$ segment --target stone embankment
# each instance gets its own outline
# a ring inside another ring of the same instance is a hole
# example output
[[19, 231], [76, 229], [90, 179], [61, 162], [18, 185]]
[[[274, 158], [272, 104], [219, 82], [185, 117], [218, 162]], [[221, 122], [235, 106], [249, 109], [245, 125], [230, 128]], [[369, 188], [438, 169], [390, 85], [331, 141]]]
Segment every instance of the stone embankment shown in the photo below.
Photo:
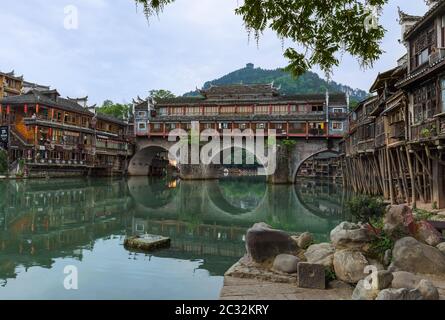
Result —
[[426, 221], [417, 221], [411, 209], [403, 205], [387, 207], [381, 228], [362, 223], [343, 222], [331, 231], [330, 238], [331, 242], [315, 244], [310, 232], [295, 236], [279, 230], [275, 230], [263, 223], [256, 224], [247, 232], [246, 239], [247, 254], [236, 264], [228, 270], [225, 276], [225, 285], [221, 293], [221, 299], [305, 299], [402, 300], [432, 300], [445, 299], [445, 243], [442, 235]]

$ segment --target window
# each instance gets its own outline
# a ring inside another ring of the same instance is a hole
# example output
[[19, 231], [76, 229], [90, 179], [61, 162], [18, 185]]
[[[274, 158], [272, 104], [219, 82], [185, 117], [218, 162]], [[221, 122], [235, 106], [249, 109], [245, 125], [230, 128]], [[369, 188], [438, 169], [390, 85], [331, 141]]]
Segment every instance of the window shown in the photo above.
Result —
[[265, 129], [266, 125], [265, 123], [257, 123], [256, 126], [257, 129]]
[[445, 113], [445, 78], [442, 78], [441, 81], [441, 113]]
[[221, 107], [221, 113], [224, 114], [235, 114], [235, 107]]
[[146, 123], [144, 122], [139, 122], [138, 125], [138, 129], [141, 130], [146, 130]]
[[139, 111], [138, 113], [138, 117], [146, 117], [146, 112], [144, 111]]
[[277, 114], [287, 114], [288, 112], [288, 106], [273, 106], [272, 109], [272, 113]]
[[342, 131], [343, 129], [343, 123], [341, 122], [332, 122], [332, 130], [338, 131]]
[[418, 59], [419, 59], [418, 64], [419, 66], [424, 64], [428, 62], [429, 60], [429, 48], [425, 49], [419, 54]]
[[324, 106], [312, 106], [312, 112], [322, 112], [324, 108], [322, 107]]
[[154, 130], [160, 130], [161, 128], [161, 124], [159, 123], [154, 123], [153, 126]]
[[282, 130], [283, 128], [283, 124], [281, 123], [279, 123], [275, 125], [275, 128], [278, 130]]
[[239, 128], [243, 130], [246, 129], [247, 129], [247, 124], [245, 123], [241, 123], [240, 125], [239, 123]]
[[343, 113], [343, 111], [344, 113], [343, 108], [334, 108], [333, 111], [335, 113]]
[[267, 106], [258, 106], [256, 107], [255, 108], [255, 114], [268, 114], [269, 112], [269, 107]]
[[229, 123], [219, 123], [219, 129], [229, 129]]
[[165, 116], [168, 115], [168, 108], [160, 108], [160, 114], [161, 116]]

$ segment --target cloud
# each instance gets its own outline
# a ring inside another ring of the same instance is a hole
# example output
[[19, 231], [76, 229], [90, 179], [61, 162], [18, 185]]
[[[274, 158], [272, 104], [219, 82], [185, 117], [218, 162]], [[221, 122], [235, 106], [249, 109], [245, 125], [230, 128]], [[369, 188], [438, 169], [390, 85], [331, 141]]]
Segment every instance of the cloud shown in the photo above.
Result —
[[[159, 18], [152, 18], [148, 25], [141, 9], [137, 10], [133, 0], [29, 0], [4, 2], [0, 15], [3, 27], [0, 31], [3, 47], [0, 51], [0, 70], [7, 71], [14, 69], [28, 80], [50, 85], [58, 89], [63, 95], [76, 96], [89, 95], [92, 103], [100, 103], [107, 98], [116, 101], [129, 101], [137, 95], [144, 96], [153, 88], [165, 88], [179, 94], [192, 90], [205, 82], [242, 67], [249, 61], [264, 68], [277, 68], [285, 65], [281, 41], [271, 32], [266, 32], [261, 38], [258, 47], [254, 40], [249, 42], [241, 17], [235, 15], [234, 10], [238, 4], [238, 0], [178, 0], [166, 8]], [[393, 67], [405, 48], [396, 42], [400, 37], [400, 28], [397, 22], [397, 5], [411, 14], [422, 14], [427, 8], [419, 1], [393, 0], [384, 9], [383, 23], [389, 31], [382, 45], [386, 52], [373, 70], [362, 71], [354, 59], [346, 55], [340, 67], [335, 70], [333, 80], [367, 90], [378, 72]], [[64, 30], [64, 8], [68, 5], [77, 6], [79, 14], [79, 30]]]

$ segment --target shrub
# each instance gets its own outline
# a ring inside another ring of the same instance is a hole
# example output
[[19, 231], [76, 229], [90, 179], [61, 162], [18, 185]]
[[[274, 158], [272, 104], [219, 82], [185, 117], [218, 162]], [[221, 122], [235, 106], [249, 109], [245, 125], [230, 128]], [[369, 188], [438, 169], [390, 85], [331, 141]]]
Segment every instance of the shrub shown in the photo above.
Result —
[[348, 201], [346, 205], [348, 213], [361, 222], [367, 223], [371, 226], [375, 233], [377, 233], [373, 223], [377, 219], [384, 215], [386, 205], [381, 198], [372, 197], [364, 195], [357, 195]]
[[383, 232], [371, 242], [369, 253], [370, 256], [378, 259], [381, 261], [383, 261], [386, 251], [390, 249], [392, 250], [394, 246], [395, 243], [393, 238], [387, 235], [387, 234]]

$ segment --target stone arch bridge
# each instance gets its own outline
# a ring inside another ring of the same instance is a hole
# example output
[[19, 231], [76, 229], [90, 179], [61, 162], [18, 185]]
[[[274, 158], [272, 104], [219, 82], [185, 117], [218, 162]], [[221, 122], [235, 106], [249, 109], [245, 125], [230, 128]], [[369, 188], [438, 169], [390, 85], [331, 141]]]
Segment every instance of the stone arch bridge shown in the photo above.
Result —
[[[291, 138], [295, 143], [290, 146], [285, 146], [278, 144], [276, 156], [276, 169], [273, 174], [268, 174], [268, 182], [275, 184], [286, 184], [295, 182], [298, 170], [304, 162], [314, 156], [324, 152], [328, 152], [339, 153], [339, 139], [325, 138], [317, 138]], [[170, 149], [176, 142], [171, 142], [164, 138], [160, 137], [138, 137], [136, 141], [136, 152], [129, 164], [127, 173], [131, 176], [147, 176], [150, 171], [150, 167], [156, 157], [159, 153], [168, 153]], [[201, 164], [197, 165], [189, 164], [186, 165], [182, 164], [179, 167], [180, 177], [184, 180], [209, 180], [218, 178], [218, 171], [219, 165], [211, 165]], [[250, 149], [244, 144], [242, 148], [250, 152], [255, 151]], [[266, 160], [259, 157], [259, 163], [263, 165]], [[231, 147], [239, 147], [233, 141]]]

